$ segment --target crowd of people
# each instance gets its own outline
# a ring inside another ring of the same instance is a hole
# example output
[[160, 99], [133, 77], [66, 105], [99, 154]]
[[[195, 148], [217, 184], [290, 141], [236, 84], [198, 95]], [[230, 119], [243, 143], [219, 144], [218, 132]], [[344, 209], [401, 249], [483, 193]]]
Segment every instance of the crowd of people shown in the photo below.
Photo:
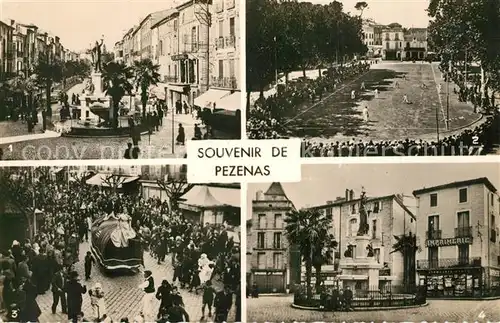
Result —
[[456, 135], [446, 136], [440, 140], [430, 141], [419, 139], [409, 139], [389, 141], [372, 141], [354, 140], [349, 141], [325, 143], [304, 140], [302, 144], [302, 157], [351, 157], [398, 156], [457, 156], [484, 155], [491, 151], [498, 142], [500, 135], [500, 115], [496, 111], [493, 116], [487, 117], [486, 121], [472, 129], [467, 129]]
[[[37, 209], [43, 210], [44, 216], [37, 224], [37, 233], [30, 239], [21, 239], [14, 241], [9, 249], [2, 251], [0, 281], [0, 308], [9, 321], [36, 322], [41, 314], [37, 301], [37, 296], [51, 291], [53, 297], [52, 312], [56, 313], [59, 305], [70, 321], [77, 322], [83, 321], [112, 322], [106, 310], [106, 295], [99, 281], [89, 288], [81, 282], [75, 264], [80, 261], [84, 262], [85, 279], [90, 278], [95, 261], [91, 253], [79, 255], [80, 243], [91, 239], [90, 230], [94, 220], [120, 210], [130, 216], [132, 225], [145, 251], [149, 251], [161, 264], [170, 253], [174, 270], [171, 282], [164, 278], [159, 286], [155, 286], [150, 271], [144, 268], [146, 286], [139, 286], [144, 292], [141, 315], [133, 321], [183, 322], [190, 321], [178, 288], [185, 288], [195, 293], [203, 292], [202, 312], [208, 306], [210, 316], [214, 305], [214, 319], [218, 322], [225, 321], [233, 303], [233, 295], [236, 295], [235, 312], [240, 316], [239, 291], [239, 248], [224, 225], [194, 224], [187, 220], [177, 211], [158, 199], [145, 199], [138, 195], [121, 194], [77, 181], [67, 182], [54, 180], [48, 173], [33, 181]], [[84, 297], [89, 297], [94, 313], [83, 313], [82, 306]], [[158, 313], [152, 313], [154, 305], [153, 292], [161, 305]], [[116, 322], [128, 322], [128, 318], [114, 318]], [[16, 178], [22, 178], [24, 170], [20, 170]]]
[[247, 136], [251, 139], [276, 139], [286, 134], [286, 130], [283, 124], [279, 124], [283, 117], [296, 114], [304, 104], [313, 104], [322, 100], [324, 96], [333, 92], [344, 83], [357, 77], [367, 72], [370, 68], [370, 64], [365, 62], [359, 62], [341, 66], [334, 67], [326, 70], [321, 77], [314, 79], [300, 78], [296, 80], [287, 82], [286, 86], [282, 84], [277, 85], [275, 94], [265, 97], [262, 95], [257, 99], [249, 109], [249, 113], [247, 117]]

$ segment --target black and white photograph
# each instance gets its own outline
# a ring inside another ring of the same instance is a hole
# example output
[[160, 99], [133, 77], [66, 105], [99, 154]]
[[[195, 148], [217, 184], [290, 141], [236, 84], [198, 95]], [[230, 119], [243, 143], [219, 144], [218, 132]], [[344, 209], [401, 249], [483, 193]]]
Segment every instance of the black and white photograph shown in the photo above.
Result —
[[277, 0], [246, 0], [246, 73], [247, 137], [252, 139], [303, 138], [302, 157], [447, 156], [460, 156], [498, 154], [500, 139], [499, 107], [500, 97], [500, 3], [496, 0], [404, 0], [398, 1], [312, 0], [281, 1]]
[[500, 183], [500, 168], [498, 163], [482, 162], [472, 166], [468, 163], [427, 163], [324, 165], [303, 165], [301, 183], [286, 183], [248, 184], [247, 207], [246, 305], [248, 322], [451, 322], [480, 322], [497, 321], [500, 316], [500, 254], [499, 235], [500, 197], [497, 189]]
[[98, 1], [22, 1], [5, 0], [0, 6], [0, 160], [42, 160], [184, 158], [186, 154], [185, 141], [211, 139], [241, 139], [241, 127], [240, 32], [240, 6], [238, 0]]
[[101, 166], [27, 167], [0, 167], [0, 320], [8, 322], [195, 322], [241, 322], [240, 253], [240, 184], [191, 184], [186, 182], [186, 165], [114, 166]]

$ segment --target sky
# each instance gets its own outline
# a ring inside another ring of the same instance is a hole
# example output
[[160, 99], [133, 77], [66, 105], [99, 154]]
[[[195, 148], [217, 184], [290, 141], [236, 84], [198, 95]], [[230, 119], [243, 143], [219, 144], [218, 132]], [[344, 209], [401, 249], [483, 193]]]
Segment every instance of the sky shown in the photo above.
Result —
[[[378, 23], [386, 25], [394, 22], [398, 22], [404, 27], [419, 27], [424, 28], [428, 26], [429, 19], [426, 10], [428, 6], [429, 0], [367, 0], [368, 8], [363, 11], [363, 18], [371, 18]], [[351, 12], [351, 14], [360, 14], [354, 7], [358, 0], [337, 0], [343, 4], [344, 12]], [[327, 4], [333, 1], [330, 0], [298, 0], [302, 2], [310, 2], [316, 4]]]
[[0, 20], [7, 22], [9, 18], [26, 24], [33, 23], [41, 29], [60, 37], [63, 46], [74, 51], [86, 50], [90, 47], [90, 43], [94, 43], [104, 35], [105, 45], [108, 50], [112, 50], [115, 42], [121, 39], [127, 30], [136, 25], [151, 12], [167, 9], [174, 0], [100, 0], [20, 0], [0, 0]]
[[[357, 198], [364, 186], [367, 196], [382, 196], [394, 194], [403, 194], [411, 197], [404, 199], [405, 204], [411, 207], [416, 205], [411, 198], [413, 190], [454, 182], [482, 177], [487, 177], [496, 188], [500, 190], [500, 167], [498, 163], [483, 163], [479, 164], [461, 163], [446, 163], [426, 164], [420, 163], [416, 164], [360, 164], [338, 165], [302, 165], [302, 181], [298, 183], [282, 183], [285, 193], [298, 209], [308, 206], [325, 205], [326, 201], [333, 200], [337, 197], [344, 197], [346, 189], [353, 189]], [[247, 207], [247, 218], [251, 218], [251, 202], [255, 197], [257, 191], [261, 190], [265, 192], [271, 183], [264, 184], [248, 184]]]

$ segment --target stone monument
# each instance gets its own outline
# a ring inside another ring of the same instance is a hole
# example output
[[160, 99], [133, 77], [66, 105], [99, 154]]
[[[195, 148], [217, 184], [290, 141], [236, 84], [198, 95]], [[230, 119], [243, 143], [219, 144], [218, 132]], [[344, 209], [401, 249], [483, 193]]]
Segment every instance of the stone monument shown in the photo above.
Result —
[[369, 232], [368, 217], [368, 212], [366, 209], [366, 194], [363, 188], [360, 200], [359, 214], [360, 218], [358, 231], [353, 243], [348, 245], [343, 257], [339, 263], [339, 268], [342, 274], [338, 277], [344, 287], [348, 286], [354, 291], [357, 282], [361, 282], [361, 288], [364, 290], [379, 290], [379, 271], [383, 268], [383, 264], [377, 262], [375, 258], [368, 233]]
[[88, 80], [84, 90], [85, 95], [81, 101], [81, 116], [80, 120], [87, 125], [91, 124], [99, 124], [104, 121], [109, 121], [112, 117], [111, 101], [109, 97], [104, 93], [104, 89], [102, 77], [102, 70], [103, 36], [100, 41], [96, 41], [90, 51], [92, 55], [92, 68], [91, 79]]

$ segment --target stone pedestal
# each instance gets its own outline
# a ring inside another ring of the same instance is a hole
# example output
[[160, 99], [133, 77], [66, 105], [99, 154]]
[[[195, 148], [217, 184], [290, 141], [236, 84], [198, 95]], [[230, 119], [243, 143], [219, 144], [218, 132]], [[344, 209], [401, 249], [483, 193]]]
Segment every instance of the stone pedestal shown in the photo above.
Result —
[[368, 252], [367, 247], [370, 243], [370, 236], [357, 236], [355, 239], [355, 243], [356, 249], [354, 257], [350, 258], [342, 258], [339, 263], [339, 269], [343, 272], [339, 277], [343, 286], [349, 286], [354, 289], [356, 282], [361, 282], [363, 289], [376, 290], [379, 288], [379, 272], [383, 267], [383, 265], [378, 263], [374, 257], [368, 257]]
[[93, 96], [98, 96], [96, 97], [104, 96], [103, 89], [102, 74], [98, 72], [94, 72], [91, 76], [91, 79], [94, 86], [94, 91]]

